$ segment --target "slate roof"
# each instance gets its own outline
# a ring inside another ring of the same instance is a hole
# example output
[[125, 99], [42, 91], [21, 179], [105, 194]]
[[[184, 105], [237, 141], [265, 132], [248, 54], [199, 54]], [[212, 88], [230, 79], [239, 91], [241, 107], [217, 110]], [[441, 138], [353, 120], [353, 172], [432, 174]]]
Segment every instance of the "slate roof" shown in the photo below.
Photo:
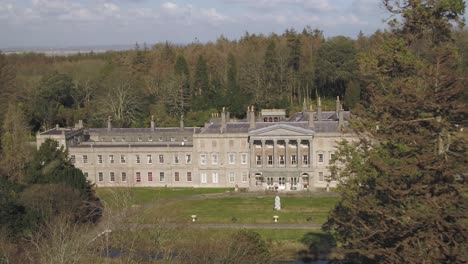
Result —
[[41, 133], [41, 135], [61, 135], [65, 130], [65, 134], [66, 133], [74, 131], [72, 129], [62, 128], [54, 128], [52, 129], [51, 129]]
[[158, 127], [153, 130], [152, 132], [151, 128], [112, 128], [111, 131], [108, 131], [107, 128], [93, 128], [87, 129], [87, 132], [91, 134], [139, 134], [164, 133], [178, 133], [180, 132], [193, 133], [195, 128], [195, 133], [199, 132], [201, 128], [186, 127], [183, 129], [178, 128], [180, 127]]

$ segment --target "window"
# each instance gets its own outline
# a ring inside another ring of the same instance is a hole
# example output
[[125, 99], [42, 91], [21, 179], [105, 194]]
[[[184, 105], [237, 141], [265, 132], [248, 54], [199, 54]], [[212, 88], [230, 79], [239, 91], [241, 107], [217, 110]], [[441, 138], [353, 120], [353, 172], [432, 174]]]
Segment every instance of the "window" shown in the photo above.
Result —
[[191, 164], [192, 163], [191, 158], [191, 154], [186, 154], [186, 164]]
[[115, 180], [115, 176], [114, 172], [110, 172], [110, 182], [114, 182]]
[[102, 172], [98, 172], [98, 178], [99, 182], [103, 182], [103, 173]]
[[191, 172], [187, 172], [186, 174], [187, 178], [187, 181], [190, 182], [192, 181], [192, 173]]
[[174, 181], [179, 182], [180, 181], [179, 172], [174, 172]]
[[76, 159], [75, 155], [71, 155], [70, 158], [71, 163], [74, 164], [75, 164], [76, 160]]
[[233, 172], [229, 172], [229, 182], [233, 183], [234, 181], [235, 183], [235, 173]]
[[267, 160], [268, 164], [268, 165], [272, 165], [273, 163], [273, 156], [272, 155], [268, 155], [268, 162]]
[[153, 140], [153, 138], [152, 137], [148, 137], [148, 141], [152, 142]]
[[296, 165], [297, 163], [296, 155], [291, 155], [291, 163], [292, 165]]
[[175, 154], [174, 157], [174, 164], [179, 164], [179, 160], [180, 162], [178, 154]]
[[113, 155], [109, 155], [109, 161], [112, 165], [114, 162], [114, 156]]
[[98, 155], [98, 164], [102, 164], [103, 162], [102, 155]]
[[121, 155], [120, 158], [120, 162], [121, 164], [125, 164], [126, 162], [126, 156], [125, 155]]
[[246, 153], [242, 153], [241, 156], [241, 164], [247, 164], [247, 154]]
[[279, 179], [279, 185], [285, 185], [285, 177], [279, 177], [278, 181]]
[[183, 137], [183, 141], [186, 142], [188, 141], [188, 138], [187, 137]]
[[151, 182], [153, 181], [152, 172], [148, 172], [147, 175], [148, 181]]
[[317, 180], [322, 181], [324, 180], [324, 177], [323, 172], [319, 172], [318, 175], [320, 176], [318, 177], [319, 179]]
[[256, 158], [256, 165], [261, 165], [262, 164], [261, 155], [257, 155]]
[[87, 155], [83, 155], [82, 160], [82, 161], [84, 164], [88, 163], [88, 159]]
[[218, 174], [219, 173], [215, 172], [213, 173], [212, 174], [212, 182], [214, 183], [218, 183]]
[[329, 162], [330, 164], [335, 156], [335, 154], [334, 153], [330, 153], [330, 158]]
[[206, 154], [200, 154], [200, 164], [205, 165], [206, 165], [207, 160], [206, 159]]
[[303, 163], [304, 165], [308, 165], [308, 155], [303, 155]]
[[218, 154], [212, 154], [211, 156], [212, 164], [218, 164]]
[[136, 164], [140, 164], [141, 163], [140, 156], [141, 155], [136, 155]]
[[84, 172], [85, 179], [86, 178], [88, 178], [89, 174], [88, 176], [88, 172]]
[[165, 182], [165, 176], [164, 172], [160, 172], [159, 179], [160, 182]]
[[140, 136], [138, 136], [138, 141], [141, 142], [142, 141], [142, 137]]
[[137, 183], [141, 182], [141, 173], [140, 172], [136, 172], [136, 181]]
[[201, 173], [200, 175], [201, 179], [201, 183], [207, 183], [207, 174], [205, 173]]
[[279, 158], [279, 164], [281, 165], [285, 165], [285, 156], [284, 155], [280, 155]]
[[229, 161], [228, 159], [229, 163], [230, 164], [235, 164], [235, 154], [233, 153], [229, 153], [228, 156]]
[[126, 182], [127, 181], [127, 177], [126, 172], [121, 172], [121, 180], [122, 182]]
[[164, 162], [164, 155], [162, 154], [160, 154], [158, 158], [158, 160], [159, 164], [163, 164]]
[[319, 153], [318, 156], [318, 161], [319, 163], [323, 163], [324, 161], [324, 154], [323, 153]]
[[159, 137], [159, 139], [158, 139], [160, 142], [163, 141], [163, 137]]
[[152, 164], [152, 155], [147, 155], [147, 162], [148, 164]]
[[172, 143], [173, 142], [175, 141], [175, 137], [171, 137], [170, 139]]
[[247, 173], [248, 172], [242, 172], [242, 182], [245, 183], [246, 183], [248, 178]]

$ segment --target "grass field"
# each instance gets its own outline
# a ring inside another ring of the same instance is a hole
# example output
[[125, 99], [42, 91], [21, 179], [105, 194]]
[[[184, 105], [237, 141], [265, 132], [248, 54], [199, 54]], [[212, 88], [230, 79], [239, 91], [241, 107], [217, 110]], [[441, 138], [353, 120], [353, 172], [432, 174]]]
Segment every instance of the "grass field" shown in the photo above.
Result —
[[[145, 210], [142, 220], [145, 222], [151, 221], [156, 218], [163, 218], [167, 221], [178, 223], [187, 223], [191, 221], [190, 215], [197, 215], [197, 222], [202, 223], [232, 223], [232, 217], [238, 218], [236, 223], [243, 224], [252, 224], [273, 223], [273, 215], [279, 215], [279, 223], [298, 224], [305, 224], [309, 223], [322, 224], [326, 221], [329, 212], [337, 202], [338, 198], [334, 197], [302, 197], [288, 196], [282, 197], [281, 201], [282, 211], [273, 211], [274, 200], [274, 196], [260, 196], [258, 197], [233, 197], [211, 198], [200, 200], [195, 200], [181, 201], [167, 204]], [[313, 221], [306, 221], [310, 217]]]

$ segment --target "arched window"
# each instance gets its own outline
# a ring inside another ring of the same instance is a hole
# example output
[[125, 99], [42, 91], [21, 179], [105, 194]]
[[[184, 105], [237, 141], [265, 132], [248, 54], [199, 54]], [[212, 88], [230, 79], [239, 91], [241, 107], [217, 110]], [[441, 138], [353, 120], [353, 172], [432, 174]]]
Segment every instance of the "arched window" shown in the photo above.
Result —
[[272, 117], [269, 117], [269, 122], [272, 122], [273, 121]]

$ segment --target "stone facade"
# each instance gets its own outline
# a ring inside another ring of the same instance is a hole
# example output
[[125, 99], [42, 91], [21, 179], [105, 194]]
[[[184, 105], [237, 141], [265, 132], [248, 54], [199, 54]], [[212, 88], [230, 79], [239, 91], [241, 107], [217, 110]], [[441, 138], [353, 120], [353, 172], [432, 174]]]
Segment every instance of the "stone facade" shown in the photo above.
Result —
[[164, 128], [157, 128], [152, 120], [150, 128], [113, 128], [110, 119], [107, 128], [84, 129], [82, 123], [71, 129], [55, 128], [37, 135], [38, 148], [46, 138], [54, 139], [67, 148], [72, 162], [85, 173], [88, 179], [98, 186], [167, 187], [236, 187], [254, 190], [274, 189], [289, 191], [334, 187], [336, 182], [327, 180], [330, 173], [327, 167], [338, 142], [344, 139], [352, 142], [356, 137], [348, 128], [349, 112], [343, 111], [337, 98], [337, 111], [321, 111], [320, 101], [316, 112], [306, 109], [287, 118], [283, 114], [284, 110], [264, 110], [257, 115], [252, 107], [247, 109], [247, 118], [243, 120], [231, 120], [228, 113], [223, 110], [220, 115], [215, 113], [212, 119], [202, 127], [185, 127], [182, 119], [180, 127]]

